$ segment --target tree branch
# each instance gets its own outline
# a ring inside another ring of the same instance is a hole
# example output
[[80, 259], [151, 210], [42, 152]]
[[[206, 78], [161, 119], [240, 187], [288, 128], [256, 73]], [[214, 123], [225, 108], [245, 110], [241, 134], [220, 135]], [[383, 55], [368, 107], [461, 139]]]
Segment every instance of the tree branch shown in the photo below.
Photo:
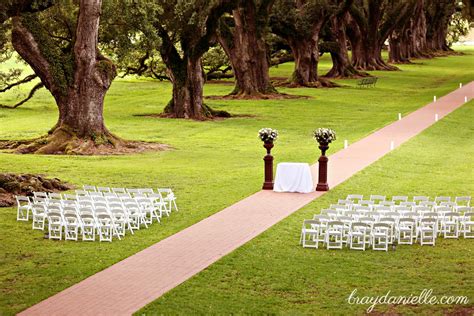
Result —
[[21, 101], [12, 106], [11, 106], [0, 104], [0, 108], [14, 109], [20, 106], [25, 103], [32, 98], [37, 91], [38, 90], [45, 86], [44, 85], [42, 82], [39, 82], [31, 89], [27, 97]]
[[54, 79], [50, 72], [50, 65], [46, 58], [42, 54], [34, 36], [30, 32], [22, 23], [20, 17], [13, 18], [12, 42], [13, 46], [17, 52], [33, 69], [35, 73], [50, 91], [54, 85]]
[[0, 88], [0, 93], [6, 92], [8, 90], [14, 87], [31, 81], [38, 77], [36, 74], [31, 74], [33, 75], [29, 75], [22, 79], [18, 81], [11, 84], [6, 85], [6, 87], [1, 89]]

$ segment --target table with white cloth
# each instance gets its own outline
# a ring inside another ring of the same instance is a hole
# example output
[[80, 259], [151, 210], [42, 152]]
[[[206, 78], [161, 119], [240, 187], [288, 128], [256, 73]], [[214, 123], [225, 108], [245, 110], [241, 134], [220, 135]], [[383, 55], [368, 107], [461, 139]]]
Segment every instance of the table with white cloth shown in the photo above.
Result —
[[274, 185], [274, 192], [293, 192], [306, 193], [313, 192], [314, 190], [311, 171], [310, 167], [308, 163], [296, 163], [284, 162], [277, 165], [275, 182]]

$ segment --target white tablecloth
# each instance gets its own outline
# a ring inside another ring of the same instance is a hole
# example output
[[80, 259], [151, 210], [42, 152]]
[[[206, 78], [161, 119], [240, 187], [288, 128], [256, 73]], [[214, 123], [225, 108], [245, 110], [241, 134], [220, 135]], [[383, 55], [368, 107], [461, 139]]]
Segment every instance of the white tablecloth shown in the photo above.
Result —
[[274, 186], [274, 192], [291, 192], [308, 193], [314, 191], [312, 176], [309, 164], [305, 163], [291, 163], [286, 162], [277, 164], [276, 176]]

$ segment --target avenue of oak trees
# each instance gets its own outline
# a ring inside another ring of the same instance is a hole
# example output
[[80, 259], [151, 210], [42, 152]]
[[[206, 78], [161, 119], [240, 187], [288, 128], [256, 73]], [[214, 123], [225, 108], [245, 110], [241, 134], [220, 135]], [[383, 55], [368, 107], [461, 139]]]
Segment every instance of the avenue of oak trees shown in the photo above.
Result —
[[[14, 50], [30, 67], [35, 74], [22, 78], [16, 72], [0, 73], [0, 93], [23, 83], [39, 78], [28, 98], [39, 88], [44, 87], [53, 95], [59, 111], [58, 121], [46, 136], [22, 145], [26, 152], [49, 153], [67, 152], [74, 146], [88, 147], [100, 144], [113, 147], [126, 146], [127, 142], [109, 132], [105, 125], [103, 116], [104, 98], [117, 73], [136, 74], [151, 73], [154, 78], [169, 79], [173, 86], [169, 103], [164, 107], [163, 116], [201, 120], [218, 116], [229, 116], [226, 112], [213, 110], [204, 103], [203, 86], [207, 77], [203, 69], [220, 70], [227, 61], [235, 79], [235, 88], [228, 97], [253, 99], [281, 97], [270, 79], [269, 71], [272, 48], [269, 37], [278, 37], [288, 48], [295, 63], [293, 75], [287, 80], [290, 86], [318, 87], [331, 85], [329, 78], [355, 78], [368, 75], [367, 70], [399, 70], [394, 64], [409, 63], [411, 58], [429, 58], [452, 53], [447, 41], [448, 29], [454, 13], [461, 12], [463, 17], [472, 20], [473, 12], [471, 1], [466, 1], [462, 7], [456, 0], [194, 0], [190, 1], [168, 0], [0, 0], [0, 60], [6, 60]], [[329, 53], [333, 62], [333, 68], [323, 77], [318, 76], [318, 62], [321, 53]], [[389, 61], [382, 59], [382, 51], [388, 47]], [[213, 66], [203, 67], [203, 60], [208, 64], [210, 59], [217, 61]], [[81, 148], [76, 148], [75, 153], [81, 153]], [[223, 58], [211, 57], [224, 54]]]

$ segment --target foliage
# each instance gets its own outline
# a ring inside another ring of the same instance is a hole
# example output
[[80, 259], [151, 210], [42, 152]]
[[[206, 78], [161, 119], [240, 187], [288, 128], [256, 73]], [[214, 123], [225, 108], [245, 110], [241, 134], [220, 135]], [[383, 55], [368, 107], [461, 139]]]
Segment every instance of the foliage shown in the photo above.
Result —
[[470, 22], [465, 18], [463, 16], [461, 12], [457, 12], [452, 15], [448, 28], [447, 42], [450, 47], [452, 44], [458, 42], [462, 36], [466, 36], [469, 32], [474, 23]]

